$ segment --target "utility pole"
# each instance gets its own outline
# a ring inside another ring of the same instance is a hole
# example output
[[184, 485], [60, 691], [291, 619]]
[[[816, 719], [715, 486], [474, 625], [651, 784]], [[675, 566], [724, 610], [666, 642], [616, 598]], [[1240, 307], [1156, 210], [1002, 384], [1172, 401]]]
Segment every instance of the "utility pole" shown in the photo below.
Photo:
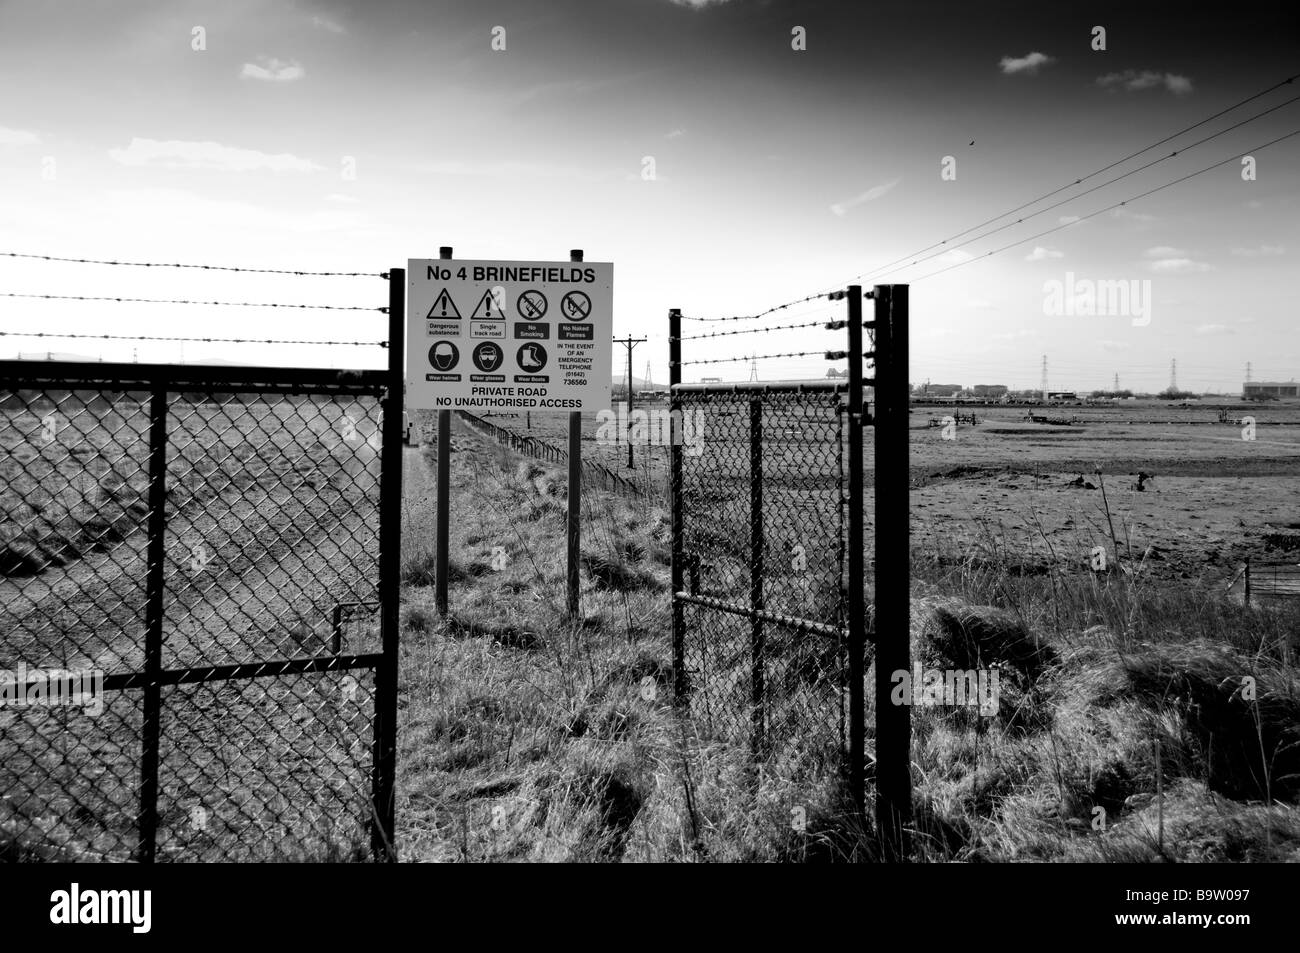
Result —
[[1119, 377], [1117, 372], [1114, 376], [1113, 387], [1113, 393], [1118, 393], [1119, 389]]
[[1171, 368], [1170, 385], [1169, 385], [1171, 393], [1177, 392], [1176, 363], [1176, 359], [1171, 359]]
[[628, 468], [634, 468], [633, 455], [633, 449], [630, 437], [631, 418], [633, 403], [633, 393], [632, 358], [633, 350], [636, 344], [646, 342], [646, 338], [634, 339], [630, 337], [623, 339], [613, 339], [615, 343], [624, 344], [627, 350], [627, 373], [628, 387], [626, 404], [627, 408], [629, 433], [628, 438], [628, 459], [627, 464]]
[[749, 377], [750, 382], [759, 382], [756, 359], [751, 357], [750, 379]]
[[1252, 383], [1252, 366], [1251, 362], [1246, 362], [1245, 383]]
[[1044, 353], [1042, 357], [1041, 390], [1043, 403], [1046, 403], [1048, 399], [1048, 368], [1047, 357]]

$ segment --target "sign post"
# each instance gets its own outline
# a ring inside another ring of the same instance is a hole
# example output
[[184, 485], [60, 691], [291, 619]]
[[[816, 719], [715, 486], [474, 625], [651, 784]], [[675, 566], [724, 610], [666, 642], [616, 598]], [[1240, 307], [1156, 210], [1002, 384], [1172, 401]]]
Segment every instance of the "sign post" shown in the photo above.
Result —
[[612, 365], [612, 263], [462, 260], [448, 259], [411, 259], [408, 268], [408, 323], [407, 406], [427, 409], [595, 411], [609, 406]]
[[570, 262], [535, 262], [453, 259], [448, 247], [440, 259], [412, 259], [408, 262], [406, 395], [407, 407], [439, 410], [439, 468], [437, 602], [440, 613], [446, 613], [447, 478], [445, 474], [451, 410], [567, 411], [569, 415], [569, 472], [567, 609], [571, 618], [578, 615], [581, 414], [609, 408], [612, 373], [612, 263], [584, 263], [581, 250], [572, 251]]

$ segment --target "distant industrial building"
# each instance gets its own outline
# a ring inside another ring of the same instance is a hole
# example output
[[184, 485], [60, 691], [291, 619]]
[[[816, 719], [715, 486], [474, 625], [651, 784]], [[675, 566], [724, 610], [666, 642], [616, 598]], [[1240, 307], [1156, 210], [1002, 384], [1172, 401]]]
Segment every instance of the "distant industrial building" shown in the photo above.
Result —
[[1078, 400], [1077, 392], [1063, 391], [1048, 392], [1048, 399], [1054, 401], [1059, 400], [1063, 401], [1068, 400]]
[[1243, 398], [1276, 397], [1282, 398], [1289, 397], [1300, 397], [1300, 383], [1292, 382], [1248, 382], [1243, 385]]
[[1009, 389], [1007, 385], [999, 385], [980, 384], [973, 387], [973, 393], [976, 398], [1000, 398], [1007, 395]]
[[927, 384], [922, 386], [921, 396], [944, 397], [953, 397], [963, 390], [963, 386], [959, 384]]

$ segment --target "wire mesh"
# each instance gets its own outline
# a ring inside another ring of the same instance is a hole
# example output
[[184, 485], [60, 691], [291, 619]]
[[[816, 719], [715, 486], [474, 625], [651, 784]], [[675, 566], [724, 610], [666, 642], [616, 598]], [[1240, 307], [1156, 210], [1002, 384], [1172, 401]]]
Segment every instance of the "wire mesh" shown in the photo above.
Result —
[[694, 453], [682, 453], [680, 478], [673, 491], [681, 511], [684, 576], [684, 660], [691, 715], [707, 734], [749, 744], [756, 756], [814, 765], [818, 753], [840, 758], [847, 747], [848, 678], [846, 633], [844, 447], [843, 395], [832, 388], [797, 392], [683, 390], [674, 395], [675, 406], [700, 436]]
[[[146, 852], [160, 860], [348, 859], [368, 851], [374, 716], [374, 654], [380, 650], [378, 606], [381, 385], [374, 383], [303, 384], [288, 371], [268, 372], [266, 383], [161, 386], [158, 399], [139, 381], [71, 380], [57, 385], [10, 370], [0, 382], [0, 687], [0, 854], [14, 859], [129, 860]], [[160, 603], [158, 708], [150, 711], [147, 668], [151, 595]], [[85, 691], [78, 697], [40, 698], [59, 672]], [[150, 505], [156, 459], [165, 459], [165, 500], [161, 514]], [[158, 411], [165, 408], [165, 430], [150, 435]], [[165, 439], [165, 456], [150, 455], [157, 433]], [[157, 729], [157, 749], [148, 744], [151, 722]], [[338, 603], [360, 603], [340, 614]]]

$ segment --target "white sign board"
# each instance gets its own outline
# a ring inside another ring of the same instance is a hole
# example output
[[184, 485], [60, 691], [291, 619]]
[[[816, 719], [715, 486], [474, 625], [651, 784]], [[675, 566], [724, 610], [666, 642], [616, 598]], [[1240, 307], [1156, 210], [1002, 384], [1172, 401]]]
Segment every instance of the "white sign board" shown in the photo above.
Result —
[[580, 411], [609, 408], [612, 371], [612, 263], [487, 261], [444, 259], [413, 259], [408, 261], [406, 381], [406, 405], [411, 408], [484, 410], [519, 409]]

